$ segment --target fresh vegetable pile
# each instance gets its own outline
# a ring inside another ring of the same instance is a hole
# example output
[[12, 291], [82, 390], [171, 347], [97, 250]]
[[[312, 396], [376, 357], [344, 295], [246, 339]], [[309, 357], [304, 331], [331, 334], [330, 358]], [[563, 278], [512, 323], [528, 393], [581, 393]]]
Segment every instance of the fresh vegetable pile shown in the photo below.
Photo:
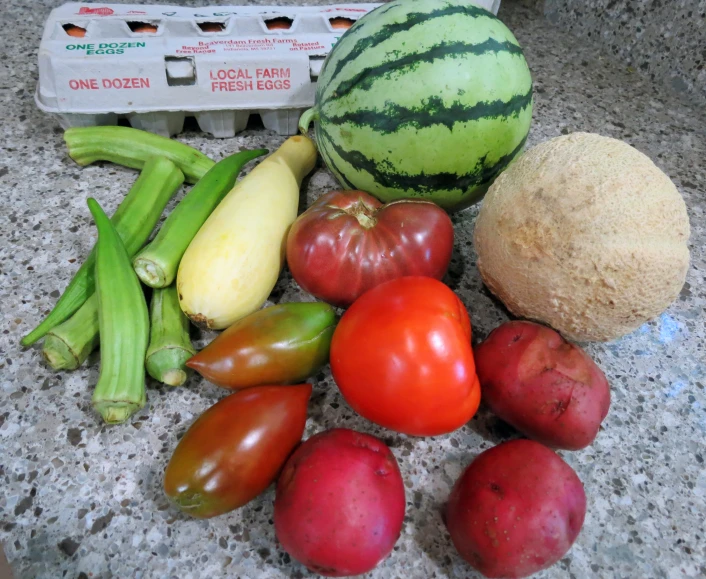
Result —
[[[145, 373], [168, 386], [184, 386], [192, 369], [210, 382], [233, 392], [204, 412], [176, 445], [164, 475], [164, 490], [176, 508], [198, 519], [219, 516], [247, 504], [275, 482], [274, 526], [277, 539], [291, 556], [322, 576], [344, 576], [369, 572], [393, 550], [405, 517], [405, 486], [397, 460], [381, 439], [342, 428], [319, 433], [302, 442], [313, 386], [306, 382], [328, 363], [341, 394], [354, 411], [377, 425], [410, 436], [439, 436], [461, 428], [472, 419], [481, 403], [528, 438], [503, 443], [476, 456], [456, 482], [443, 513], [452, 544], [470, 565], [488, 577], [524, 577], [554, 564], [565, 555], [580, 533], [588, 504], [581, 480], [554, 450], [579, 450], [593, 443], [610, 408], [610, 384], [587, 353], [551, 328], [528, 320], [507, 321], [473, 349], [471, 320], [465, 304], [443, 281], [454, 245], [454, 228], [444, 208], [474, 197], [518, 152], [528, 127], [532, 88], [519, 45], [497, 20], [463, 0], [395, 1], [357, 21], [324, 64], [316, 133], [321, 154], [344, 186], [365, 183], [369, 191], [331, 191], [297, 216], [302, 179], [315, 167], [317, 148], [306, 135], [292, 136], [237, 183], [242, 165], [268, 153], [264, 150], [241, 151], [216, 163], [184, 144], [123, 127], [76, 128], [64, 133], [70, 155], [81, 165], [104, 159], [142, 171], [111, 219], [92, 198], [87, 201], [98, 231], [97, 243], [49, 315], [21, 341], [26, 347], [44, 337], [43, 356], [54, 370], [77, 369], [100, 343], [100, 376], [92, 397], [95, 409], [107, 423], [123, 423], [146, 402]], [[586, 337], [605, 338], [634, 324], [624, 316], [613, 323], [605, 313], [636, 286], [670, 288], [634, 318], [665, 308], [683, 278], [683, 244], [688, 237], [678, 200], [667, 186], [653, 196], [671, 211], [651, 215], [650, 228], [672, 238], [681, 261], [672, 268], [641, 268], [644, 261], [609, 263], [578, 259], [596, 253], [595, 231], [607, 217], [594, 209], [592, 177], [605, 189], [612, 179], [583, 158], [567, 164], [557, 143], [524, 153], [491, 187], [475, 228], [480, 270], [488, 286], [515, 310]], [[392, 154], [399, 143], [424, 154], [439, 145], [436, 132], [452, 112], [464, 120], [445, 128], [447, 136], [476, 145], [453, 171], [406, 180], [403, 168], [382, 160], [387, 172], [371, 173], [372, 161], [360, 153], [340, 155], [338, 142], [378, 144]], [[512, 110], [498, 103], [444, 105], [433, 93], [440, 69], [425, 77], [426, 63], [450, 58], [466, 89], [480, 73], [492, 74], [485, 88], [510, 80]], [[322, 302], [285, 303], [263, 308], [286, 262], [300, 287]], [[375, 109], [386, 93], [425, 99], [428, 107], [404, 118], [412, 134], [388, 130], [397, 103], [388, 110]], [[224, 331], [198, 353], [189, 338], [191, 324]], [[184, 181], [194, 184], [146, 245], [167, 203]], [[423, 52], [391, 49], [419, 32], [436, 29], [439, 38], [425, 37]], [[473, 141], [512, 117], [501, 142]], [[645, 211], [624, 202], [620, 219], [638, 221]], [[640, 183], [640, 171], [655, 172], [635, 155], [631, 184]], [[566, 278], [582, 274], [583, 291], [568, 292]], [[411, 83], [425, 96], [409, 95], [398, 86], [406, 78]], [[576, 260], [574, 269], [557, 261], [568, 247]], [[377, 140], [377, 133], [395, 133], [395, 141]], [[629, 182], [621, 184], [625, 197], [635, 193]], [[568, 177], [582, 187], [562, 187]], [[619, 272], [631, 272], [626, 287]]]

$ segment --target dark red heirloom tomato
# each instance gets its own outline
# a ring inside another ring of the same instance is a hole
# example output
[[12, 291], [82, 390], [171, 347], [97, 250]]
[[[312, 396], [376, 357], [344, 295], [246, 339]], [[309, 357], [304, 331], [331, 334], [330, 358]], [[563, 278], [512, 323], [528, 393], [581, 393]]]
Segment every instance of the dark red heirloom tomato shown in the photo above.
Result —
[[359, 191], [332, 191], [322, 196], [293, 223], [287, 241], [287, 263], [294, 278], [304, 290], [324, 301], [339, 306], [347, 306], [369, 289], [389, 280], [404, 276], [418, 275], [441, 279], [446, 273], [452, 254], [454, 233], [452, 223], [446, 212], [432, 202], [420, 200], [399, 200], [384, 205], [369, 194]]
[[272, 483], [291, 452], [300, 441], [305, 427], [308, 401], [312, 391], [310, 383], [293, 386], [259, 386], [246, 389], [226, 397], [205, 411], [190, 427], [177, 446], [166, 468], [164, 486], [167, 496], [183, 511], [197, 518], [213, 517], [243, 506], [262, 492]]
[[364, 417], [380, 425], [405, 434], [427, 436], [448, 433], [462, 426], [476, 413], [480, 399], [480, 391], [471, 344], [471, 325], [466, 309], [454, 292], [440, 281], [426, 277], [403, 277], [382, 284], [366, 292], [343, 315], [333, 335], [330, 356], [332, 374], [343, 396], [353, 409]]

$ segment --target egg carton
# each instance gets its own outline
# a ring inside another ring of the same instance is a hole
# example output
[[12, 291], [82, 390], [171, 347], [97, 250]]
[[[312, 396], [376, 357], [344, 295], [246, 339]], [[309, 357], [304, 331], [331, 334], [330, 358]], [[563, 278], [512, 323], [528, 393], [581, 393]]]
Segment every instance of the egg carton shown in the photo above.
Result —
[[[63, 128], [115, 124], [124, 118], [134, 127], [170, 137], [182, 132], [186, 116], [194, 116], [200, 128], [218, 138], [232, 137], [245, 128], [251, 114], [259, 114], [265, 127], [282, 135], [296, 134], [300, 114], [314, 104], [316, 82], [325, 58], [341, 35], [359, 18], [380, 5], [376, 3], [346, 4], [323, 6], [216, 6], [197, 8], [149, 5], [67, 3], [53, 10], [48, 17], [39, 49], [39, 79], [34, 99], [40, 109], [56, 116]], [[497, 14], [500, 0], [475, 0], [477, 4]]]

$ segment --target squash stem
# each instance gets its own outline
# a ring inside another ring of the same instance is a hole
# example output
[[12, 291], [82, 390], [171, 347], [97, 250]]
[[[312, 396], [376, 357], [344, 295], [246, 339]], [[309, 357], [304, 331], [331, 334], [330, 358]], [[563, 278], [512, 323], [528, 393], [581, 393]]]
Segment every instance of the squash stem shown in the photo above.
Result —
[[318, 121], [319, 117], [319, 111], [317, 106], [314, 106], [303, 113], [300, 118], [299, 123], [299, 130], [304, 134], [306, 134], [312, 121]]

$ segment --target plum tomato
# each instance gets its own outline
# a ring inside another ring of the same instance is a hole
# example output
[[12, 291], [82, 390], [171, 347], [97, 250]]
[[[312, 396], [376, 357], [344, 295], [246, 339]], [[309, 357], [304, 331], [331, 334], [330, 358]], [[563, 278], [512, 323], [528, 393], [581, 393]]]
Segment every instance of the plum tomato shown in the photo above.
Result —
[[286, 384], [304, 381], [328, 362], [330, 343], [336, 322], [335, 312], [329, 304], [317, 303], [285, 303], [263, 308], [237, 321], [218, 336], [202, 350], [186, 362], [187, 366], [195, 370], [212, 383], [231, 389], [238, 389], [265, 384]]
[[312, 391], [310, 383], [293, 386], [258, 386], [239, 391], [224, 398], [208, 409], [192, 424], [177, 446], [167, 466], [164, 479], [164, 490], [173, 503], [184, 512], [198, 518], [208, 518], [228, 512], [244, 505], [264, 491], [274, 480], [290, 454], [302, 437], [306, 421], [308, 401]]

